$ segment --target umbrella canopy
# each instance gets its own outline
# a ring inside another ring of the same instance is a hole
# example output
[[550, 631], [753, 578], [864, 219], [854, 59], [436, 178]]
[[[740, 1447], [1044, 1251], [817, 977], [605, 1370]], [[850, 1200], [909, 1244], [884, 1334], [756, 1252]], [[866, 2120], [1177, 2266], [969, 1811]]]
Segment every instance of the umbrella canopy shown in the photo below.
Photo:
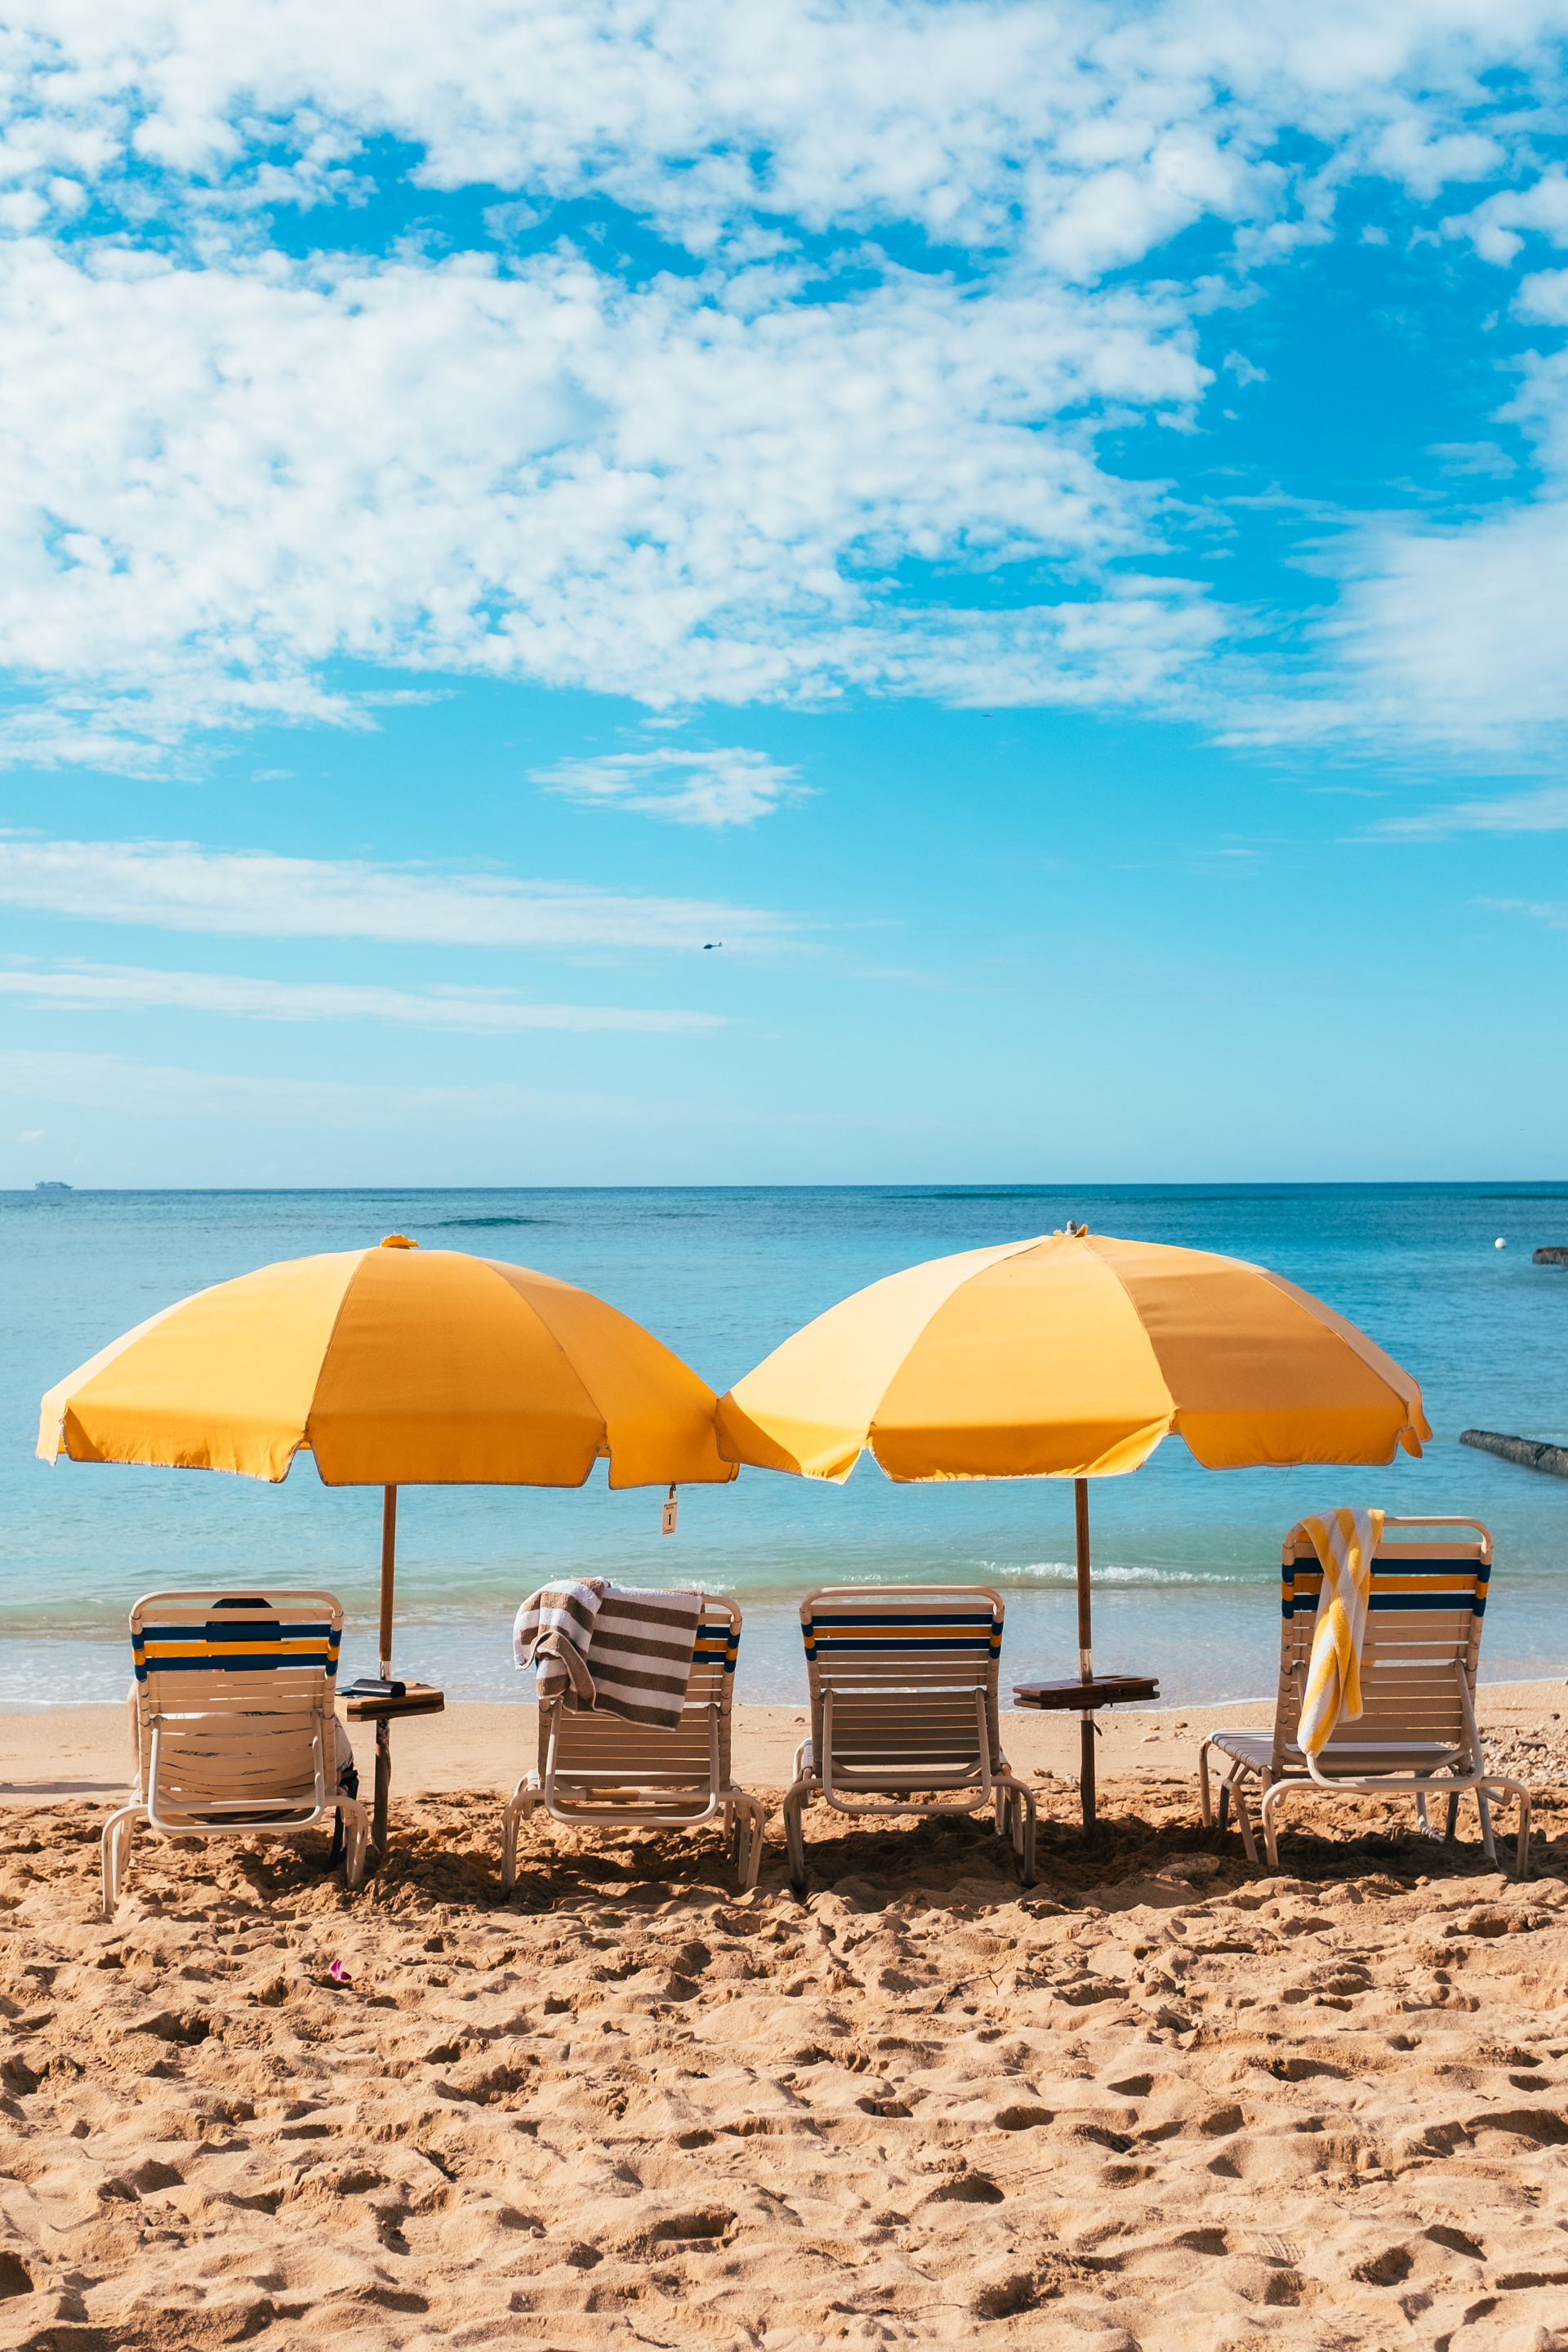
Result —
[[637, 1323], [592, 1294], [538, 1271], [450, 1251], [422, 1251], [395, 1235], [380, 1246], [283, 1262], [221, 1284], [172, 1306], [113, 1343], [50, 1390], [41, 1402], [40, 1456], [217, 1469], [281, 1481], [299, 1451], [310, 1450], [326, 1485], [489, 1484], [577, 1486], [606, 1454], [611, 1486], [728, 1482], [737, 1472], [716, 1448], [713, 1395], [689, 1367]]
[[[384, 1487], [379, 1656], [381, 1676], [391, 1678], [397, 1486], [412, 1483], [580, 1486], [601, 1456], [608, 1456], [611, 1486], [730, 1482], [738, 1473], [717, 1451], [713, 1394], [678, 1357], [631, 1319], [589, 1293], [540, 1272], [450, 1251], [422, 1251], [404, 1235], [390, 1235], [377, 1247], [281, 1262], [194, 1295], [135, 1328], [51, 1389], [41, 1402], [40, 1456], [223, 1470], [280, 1482], [300, 1451], [311, 1452], [323, 1484]], [[390, 1772], [388, 1715], [377, 1716], [374, 1843], [384, 1853]]]
[[1075, 1479], [1079, 1677], [1074, 1685], [1034, 1685], [1035, 1704], [1070, 1706], [1081, 1715], [1080, 1792], [1085, 1830], [1095, 1826], [1093, 1707], [1138, 1692], [1096, 1680], [1092, 1658], [1088, 1477], [1134, 1471], [1172, 1431], [1210, 1468], [1391, 1461], [1399, 1445], [1416, 1456], [1429, 1434], [1417, 1383], [1343, 1317], [1268, 1269], [1208, 1253], [1095, 1235], [1073, 1226], [1066, 1232], [937, 1259], [893, 1275], [843, 1301], [786, 1340], [719, 1402], [720, 1447], [733, 1461], [841, 1482], [867, 1448], [894, 1481], [1029, 1476]]
[[891, 1276], [843, 1301], [789, 1338], [719, 1402], [720, 1448], [733, 1461], [841, 1482], [866, 1448], [893, 1480], [1111, 1475], [1137, 1469], [1166, 1434], [1175, 1431], [1207, 1468], [1391, 1461], [1398, 1446], [1415, 1455], [1429, 1434], [1417, 1382], [1344, 1318], [1269, 1269], [1204, 1252], [1069, 1231], [940, 1258]]

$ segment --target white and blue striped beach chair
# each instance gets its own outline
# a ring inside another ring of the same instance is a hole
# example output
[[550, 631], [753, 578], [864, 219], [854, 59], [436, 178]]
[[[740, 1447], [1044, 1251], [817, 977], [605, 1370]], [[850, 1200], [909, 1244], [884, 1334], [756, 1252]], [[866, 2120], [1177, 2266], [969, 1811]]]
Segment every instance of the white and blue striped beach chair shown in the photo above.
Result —
[[138, 1600], [131, 1613], [138, 1769], [131, 1801], [110, 1817], [102, 1835], [103, 1910], [112, 1918], [138, 1822], [178, 1838], [275, 1835], [309, 1828], [336, 1808], [347, 1818], [347, 1883], [357, 1885], [364, 1869], [367, 1817], [363, 1807], [339, 1787], [335, 1757], [334, 1688], [343, 1611], [333, 1596], [314, 1590], [246, 1596], [202, 1590], [153, 1593]]
[[[1461, 1793], [1476, 1796], [1486, 1857], [1497, 1861], [1488, 1796], [1512, 1797], [1519, 1806], [1515, 1874], [1522, 1879], [1529, 1864], [1530, 1797], [1523, 1785], [1488, 1769], [1475, 1716], [1474, 1691], [1493, 1553], [1492, 1536], [1482, 1523], [1467, 1517], [1388, 1517], [1371, 1567], [1371, 1589], [1360, 1669], [1363, 1715], [1340, 1721], [1319, 1755], [1306, 1756], [1296, 1738], [1309, 1675], [1322, 1571], [1311, 1541], [1293, 1528], [1281, 1550], [1282, 1648], [1273, 1733], [1220, 1730], [1207, 1735], [1199, 1750], [1200, 1792], [1205, 1825], [1213, 1826], [1209, 1750], [1228, 1765], [1219, 1793], [1219, 1826], [1223, 1830], [1233, 1794], [1249, 1860], [1258, 1859], [1245, 1792], [1249, 1782], [1261, 1787], [1261, 1823], [1269, 1864], [1278, 1867], [1276, 1811], [1288, 1794], [1334, 1797], [1413, 1792], [1424, 1832], [1428, 1796], [1447, 1798], [1446, 1843], [1454, 1839]], [[1403, 1542], [1389, 1539], [1395, 1530], [1444, 1530]]]
[[742, 1614], [722, 1596], [704, 1596], [682, 1710], [676, 1725], [662, 1727], [632, 1722], [604, 1708], [572, 1710], [562, 1698], [538, 1707], [538, 1765], [519, 1782], [502, 1817], [501, 1885], [508, 1893], [516, 1885], [518, 1831], [540, 1805], [557, 1822], [622, 1832], [630, 1826], [694, 1830], [721, 1814], [731, 1869], [740, 1891], [755, 1886], [763, 1846], [764, 1811], [731, 1777], [731, 1701]]
[[792, 1884], [798, 1895], [806, 1886], [803, 1813], [813, 1796], [858, 1819], [973, 1812], [992, 1802], [1020, 1856], [1024, 1885], [1035, 1884], [1036, 1803], [1033, 1790], [1012, 1773], [1000, 1745], [997, 1695], [1005, 1605], [991, 1587], [952, 1585], [821, 1587], [805, 1597], [800, 1611], [810, 1685], [811, 1737], [795, 1754], [795, 1780], [784, 1804]]

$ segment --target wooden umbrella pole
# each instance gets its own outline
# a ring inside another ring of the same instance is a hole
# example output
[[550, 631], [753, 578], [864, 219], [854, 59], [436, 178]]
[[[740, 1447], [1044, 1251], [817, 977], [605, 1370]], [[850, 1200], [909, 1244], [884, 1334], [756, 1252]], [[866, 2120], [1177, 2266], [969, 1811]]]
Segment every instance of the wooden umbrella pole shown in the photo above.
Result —
[[380, 1605], [379, 1653], [379, 1675], [384, 1679], [390, 1679], [392, 1673], [392, 1641], [396, 1526], [397, 1488], [388, 1485], [384, 1491]]
[[[1087, 1685], [1093, 1679], [1091, 1621], [1089, 1528], [1088, 1479], [1075, 1479], [1078, 1619], [1080, 1679]], [[1094, 1830], [1096, 1819], [1095, 1763], [1094, 1745], [1096, 1735], [1092, 1713], [1085, 1709], [1080, 1717], [1080, 1797], [1083, 1825], [1087, 1834]]]
[[[383, 1680], [392, 1679], [392, 1632], [395, 1580], [397, 1487], [388, 1485], [384, 1491], [379, 1645], [379, 1673]], [[372, 1839], [379, 1855], [384, 1858], [387, 1840], [387, 1817], [391, 1771], [389, 1717], [383, 1715], [376, 1718], [374, 1815]]]

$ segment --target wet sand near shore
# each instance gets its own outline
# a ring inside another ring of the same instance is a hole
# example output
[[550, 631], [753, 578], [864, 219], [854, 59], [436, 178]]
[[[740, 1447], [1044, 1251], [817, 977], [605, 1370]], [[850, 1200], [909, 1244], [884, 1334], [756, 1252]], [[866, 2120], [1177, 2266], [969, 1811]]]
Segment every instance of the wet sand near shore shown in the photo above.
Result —
[[817, 1805], [806, 1814], [813, 1890], [803, 1906], [787, 1890], [776, 1808], [804, 1709], [737, 1710], [736, 1771], [774, 1809], [759, 1889], [732, 1895], [716, 1832], [597, 1839], [535, 1821], [512, 1901], [500, 1895], [498, 1792], [523, 1769], [527, 1714], [478, 1706], [400, 1728], [389, 1862], [357, 1897], [324, 1872], [325, 1836], [182, 1848], [143, 1834], [115, 1924], [97, 1913], [98, 1825], [124, 1780], [121, 1710], [52, 1710], [0, 1725], [0, 2346], [60, 2352], [222, 2346], [613, 2346], [1063, 2345], [1089, 2334], [1099, 2352], [1416, 2346], [1427, 2352], [1542, 2352], [1568, 2341], [1568, 1693], [1556, 1683], [1482, 1692], [1491, 1759], [1537, 1791], [1534, 1874], [1521, 1886], [1483, 1862], [1468, 1807], [1455, 1848], [1418, 1837], [1407, 1800], [1293, 1808], [1273, 1873], [1198, 1822], [1194, 1748], [1206, 1722], [1268, 1718], [1268, 1707], [1110, 1717], [1100, 1752], [1103, 1830], [1087, 1848], [1077, 1827], [1076, 1724], [1009, 1715], [1006, 1745], [1041, 1790], [1040, 1885], [1027, 1892], [985, 1822], [861, 1831]]

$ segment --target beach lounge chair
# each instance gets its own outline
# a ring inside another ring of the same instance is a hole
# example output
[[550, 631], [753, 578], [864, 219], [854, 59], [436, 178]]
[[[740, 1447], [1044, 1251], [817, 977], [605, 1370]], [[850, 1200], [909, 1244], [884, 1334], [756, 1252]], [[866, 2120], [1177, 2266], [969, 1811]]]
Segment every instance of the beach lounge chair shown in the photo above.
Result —
[[634, 1826], [694, 1830], [721, 1814], [733, 1874], [741, 1892], [755, 1885], [761, 1856], [765, 1812], [731, 1777], [731, 1695], [742, 1620], [741, 1611], [722, 1597], [704, 1596], [680, 1719], [670, 1728], [633, 1723], [602, 1707], [574, 1711], [560, 1698], [538, 1707], [538, 1764], [519, 1782], [502, 1817], [501, 1884], [509, 1894], [516, 1883], [518, 1831], [540, 1805], [557, 1822], [620, 1832]]
[[1414, 1791], [1421, 1827], [1427, 1830], [1427, 1797], [1447, 1799], [1446, 1843], [1454, 1839], [1461, 1793], [1475, 1794], [1486, 1858], [1497, 1860], [1488, 1797], [1512, 1796], [1519, 1807], [1515, 1874], [1522, 1880], [1529, 1865], [1530, 1798], [1522, 1784], [1488, 1769], [1473, 1709], [1478, 1658], [1492, 1558], [1492, 1538], [1481, 1522], [1463, 1517], [1389, 1517], [1372, 1563], [1370, 1598], [1360, 1667], [1363, 1715], [1341, 1720], [1319, 1755], [1307, 1756], [1296, 1738], [1307, 1683], [1322, 1571], [1310, 1539], [1287, 1540], [1281, 1554], [1282, 1628], [1279, 1690], [1272, 1734], [1222, 1730], [1207, 1735], [1200, 1748], [1200, 1790], [1204, 1823], [1213, 1823], [1209, 1759], [1211, 1748], [1227, 1765], [1218, 1801], [1221, 1830], [1233, 1794], [1249, 1861], [1258, 1859], [1246, 1791], [1254, 1782], [1261, 1789], [1261, 1824], [1269, 1864], [1278, 1866], [1276, 1813], [1287, 1796], [1336, 1797]]
[[973, 1812], [991, 1802], [1021, 1858], [1024, 1885], [1035, 1884], [1036, 1801], [1032, 1789], [1013, 1775], [1001, 1748], [998, 1725], [998, 1678], [1005, 1610], [1001, 1596], [989, 1587], [963, 1585], [820, 1587], [805, 1597], [800, 1611], [809, 1677], [811, 1736], [799, 1748], [784, 1811], [792, 1884], [798, 1895], [806, 1886], [803, 1816], [805, 1804], [818, 1795], [834, 1810], [861, 1820]]
[[333, 1703], [343, 1611], [333, 1596], [316, 1591], [286, 1591], [256, 1596], [200, 1590], [157, 1592], [140, 1599], [131, 1612], [138, 1775], [131, 1801], [110, 1816], [102, 1835], [103, 1907], [112, 1919], [139, 1822], [174, 1838], [278, 1835], [306, 1828], [340, 1808], [348, 1823], [347, 1878], [353, 1887], [364, 1874], [366, 1810], [338, 1786]]

